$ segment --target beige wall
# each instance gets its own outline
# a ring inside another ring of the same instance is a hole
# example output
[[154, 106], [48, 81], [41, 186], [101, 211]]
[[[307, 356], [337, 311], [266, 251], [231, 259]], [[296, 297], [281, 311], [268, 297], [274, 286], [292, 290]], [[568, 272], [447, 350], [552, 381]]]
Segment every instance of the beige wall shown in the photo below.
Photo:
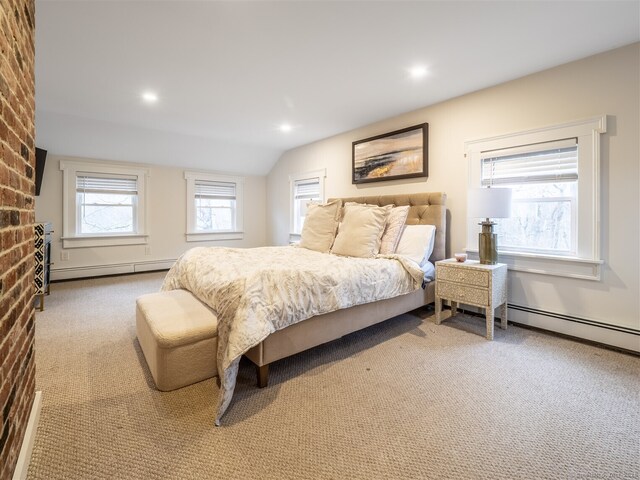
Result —
[[[266, 178], [261, 176], [244, 176], [245, 181], [244, 192], [244, 240], [237, 240], [206, 242], [185, 242], [186, 224], [186, 181], [184, 177], [184, 169], [136, 164], [148, 169], [149, 175], [147, 182], [147, 221], [149, 237], [147, 245], [118, 246], [65, 249], [69, 254], [69, 260], [65, 261], [61, 260], [62, 245], [60, 239], [62, 232], [62, 173], [59, 169], [59, 163], [61, 159], [91, 161], [91, 160], [57, 156], [49, 154], [40, 196], [36, 198], [36, 221], [49, 221], [53, 223], [54, 233], [52, 241], [52, 260], [55, 264], [52, 268], [52, 279], [93, 275], [100, 272], [95, 269], [86, 272], [85, 267], [96, 267], [114, 265], [126, 265], [174, 260], [182, 253], [191, 247], [215, 245], [219, 246], [252, 247], [265, 245], [265, 216]], [[145, 254], [147, 246], [151, 248], [150, 255]], [[106, 268], [105, 273], [116, 273]], [[74, 269], [69, 274], [65, 269]], [[131, 166], [134, 164], [128, 163], [122, 165]]]
[[[466, 199], [468, 167], [464, 155], [465, 141], [559, 124], [604, 114], [608, 115], [608, 132], [602, 136], [601, 176], [602, 256], [605, 262], [601, 281], [581, 280], [510, 271], [510, 303], [640, 331], [640, 260], [639, 256], [640, 196], [639, 190], [640, 114], [640, 43], [631, 45], [447, 101], [288, 151], [282, 156], [267, 178], [268, 206], [268, 238], [271, 243], [284, 244], [288, 241], [289, 207], [288, 174], [326, 168], [326, 197], [436, 191], [448, 193], [448, 206], [451, 213], [449, 255], [466, 247]], [[423, 122], [429, 122], [429, 178], [356, 185], [351, 185], [351, 147], [353, 141]], [[553, 321], [545, 317], [538, 326], [553, 329]], [[566, 333], [582, 336], [579, 323]], [[608, 343], [605, 338], [610, 332], [602, 331], [604, 337], [593, 338]], [[639, 336], [631, 339], [640, 350]]]

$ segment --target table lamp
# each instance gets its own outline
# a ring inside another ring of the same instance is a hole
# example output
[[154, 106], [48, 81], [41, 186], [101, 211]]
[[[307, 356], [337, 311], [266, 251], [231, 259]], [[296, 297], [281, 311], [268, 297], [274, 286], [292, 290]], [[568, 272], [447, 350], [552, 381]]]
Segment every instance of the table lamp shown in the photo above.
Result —
[[474, 218], [486, 218], [482, 223], [482, 231], [479, 235], [479, 258], [481, 264], [493, 265], [497, 263], [497, 235], [493, 229], [495, 223], [490, 220], [492, 218], [508, 218], [511, 214], [511, 200], [512, 190], [509, 188], [475, 188], [469, 190], [468, 201], [468, 216]]

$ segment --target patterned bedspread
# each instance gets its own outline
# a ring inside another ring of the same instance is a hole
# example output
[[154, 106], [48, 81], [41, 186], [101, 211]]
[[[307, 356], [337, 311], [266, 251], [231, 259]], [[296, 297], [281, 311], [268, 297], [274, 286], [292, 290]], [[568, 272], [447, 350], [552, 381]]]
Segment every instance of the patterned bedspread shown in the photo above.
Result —
[[314, 316], [353, 306], [406, 294], [420, 287], [424, 273], [413, 263], [395, 255], [386, 255], [371, 259], [344, 257], [289, 246], [242, 249], [217, 247], [196, 247], [184, 253], [171, 268], [164, 281], [162, 290], [186, 289], [212, 308], [218, 316], [218, 343], [217, 362], [221, 385], [215, 422], [217, 426], [232, 399], [241, 355], [275, 331]]

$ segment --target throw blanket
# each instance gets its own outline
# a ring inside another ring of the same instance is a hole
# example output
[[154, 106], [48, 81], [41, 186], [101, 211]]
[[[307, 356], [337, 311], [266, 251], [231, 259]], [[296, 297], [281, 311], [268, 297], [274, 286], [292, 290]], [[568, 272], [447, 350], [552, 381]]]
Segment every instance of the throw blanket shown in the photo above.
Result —
[[371, 259], [344, 257], [309, 250], [297, 247], [269, 247], [245, 249], [214, 247], [196, 247], [184, 253], [171, 268], [164, 281], [163, 290], [186, 289], [214, 310], [218, 318], [218, 342], [217, 363], [221, 386], [215, 422], [218, 425], [231, 400], [235, 386], [240, 356], [275, 331], [314, 316], [353, 306], [406, 294], [420, 287], [424, 274], [416, 264], [396, 255], [386, 255]]

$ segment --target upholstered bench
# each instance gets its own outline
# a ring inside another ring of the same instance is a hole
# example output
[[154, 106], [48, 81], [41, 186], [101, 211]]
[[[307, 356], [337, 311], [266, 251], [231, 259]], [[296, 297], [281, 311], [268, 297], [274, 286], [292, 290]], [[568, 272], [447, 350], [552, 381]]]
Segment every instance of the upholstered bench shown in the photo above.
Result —
[[143, 295], [136, 299], [136, 324], [137, 336], [145, 358], [158, 389], [164, 391], [174, 390], [212, 377], [217, 375], [217, 317], [211, 309], [185, 290], [174, 290]]

